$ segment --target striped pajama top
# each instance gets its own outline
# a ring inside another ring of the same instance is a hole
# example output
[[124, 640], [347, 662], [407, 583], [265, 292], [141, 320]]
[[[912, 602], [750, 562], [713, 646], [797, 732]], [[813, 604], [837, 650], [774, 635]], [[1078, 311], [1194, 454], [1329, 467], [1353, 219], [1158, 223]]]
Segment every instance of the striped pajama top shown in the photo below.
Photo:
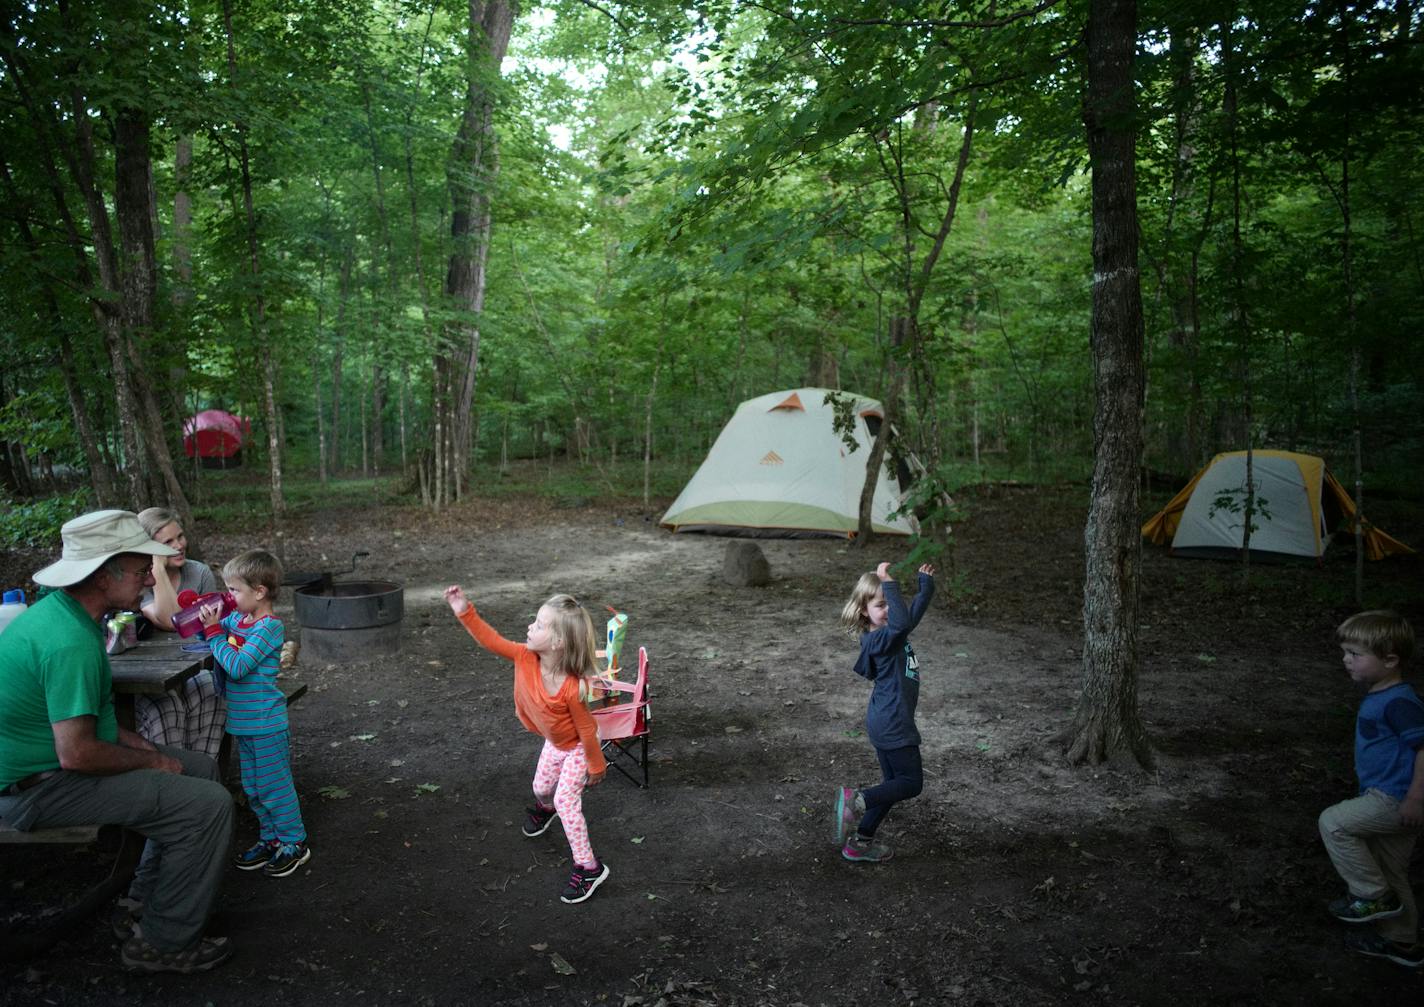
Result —
[[281, 650], [285, 637], [283, 622], [273, 616], [264, 616], [250, 622], [239, 613], [233, 612], [205, 631], [213, 656], [223, 675], [227, 707], [227, 734], [243, 736], [258, 736], [275, 734], [289, 729], [285, 697], [276, 683]]

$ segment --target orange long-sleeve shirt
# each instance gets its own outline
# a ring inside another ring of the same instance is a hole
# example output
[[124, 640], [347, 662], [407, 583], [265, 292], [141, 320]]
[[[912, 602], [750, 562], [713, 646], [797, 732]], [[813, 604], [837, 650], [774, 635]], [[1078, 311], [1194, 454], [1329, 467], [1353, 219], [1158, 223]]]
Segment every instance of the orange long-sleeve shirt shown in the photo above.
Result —
[[594, 719], [580, 697], [579, 678], [567, 675], [557, 694], [551, 696], [544, 688], [538, 656], [524, 645], [505, 639], [486, 623], [472, 606], [456, 618], [485, 650], [514, 662], [513, 696], [519, 721], [531, 732], [543, 736], [564, 752], [580, 742], [584, 746], [589, 774], [602, 775], [606, 767]]

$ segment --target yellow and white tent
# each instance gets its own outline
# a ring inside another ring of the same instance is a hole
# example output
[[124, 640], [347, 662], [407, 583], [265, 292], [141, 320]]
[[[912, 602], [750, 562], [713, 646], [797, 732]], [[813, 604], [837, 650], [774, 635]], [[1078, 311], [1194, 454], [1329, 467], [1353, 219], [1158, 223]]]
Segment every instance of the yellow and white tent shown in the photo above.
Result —
[[[1333, 532], [1342, 527], [1353, 534], [1357, 518], [1353, 501], [1318, 456], [1260, 449], [1252, 452], [1252, 476], [1261, 510], [1255, 515], [1250, 544], [1252, 551], [1320, 559], [1329, 543]], [[1246, 451], [1218, 454], [1157, 514], [1142, 526], [1142, 534], [1155, 544], [1170, 544], [1173, 555], [1200, 556], [1239, 555], [1244, 529], [1242, 509], [1246, 484]], [[1366, 522], [1362, 521], [1364, 548], [1369, 559], [1415, 551]]]
[[[798, 388], [765, 395], [742, 402], [720, 433], [702, 464], [659, 522], [674, 531], [699, 531], [730, 535], [779, 536], [823, 535], [853, 537], [857, 531], [859, 502], [866, 477], [866, 463], [884, 410], [878, 401], [843, 392], [853, 403], [853, 452], [834, 428], [834, 411], [825, 388]], [[913, 515], [895, 514], [905, 497], [898, 479], [887, 474], [882, 466], [872, 503], [872, 530], [878, 533], [910, 535], [918, 531]]]

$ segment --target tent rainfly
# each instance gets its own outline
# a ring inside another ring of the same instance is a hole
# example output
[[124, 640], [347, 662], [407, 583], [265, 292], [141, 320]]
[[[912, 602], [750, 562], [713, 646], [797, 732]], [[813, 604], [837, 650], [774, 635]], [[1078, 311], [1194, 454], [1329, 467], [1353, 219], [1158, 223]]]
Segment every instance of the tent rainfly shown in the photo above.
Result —
[[[825, 388], [799, 388], [765, 395], [742, 402], [719, 435], [701, 466], [662, 517], [660, 524], [673, 530], [762, 537], [832, 536], [853, 538], [857, 531], [859, 503], [866, 476], [866, 463], [884, 412], [879, 402], [849, 393], [836, 393], [852, 401], [854, 451], [834, 428], [834, 411]], [[876, 533], [908, 535], [919, 531], [913, 515], [893, 513], [901, 506], [909, 474], [904, 468], [899, 478], [887, 475], [883, 465], [873, 495], [872, 528]]]
[[250, 434], [250, 421], [236, 416], [223, 410], [209, 409], [197, 413], [186, 420], [183, 427], [185, 452], [188, 457], [197, 456], [206, 467], [233, 467], [241, 464], [241, 449], [245, 440]]
[[[1253, 554], [1258, 552], [1319, 559], [1329, 544], [1333, 531], [1342, 526], [1353, 533], [1357, 519], [1353, 501], [1318, 456], [1262, 449], [1252, 452], [1252, 472], [1259, 508], [1249, 543]], [[1239, 556], [1243, 537], [1247, 452], [1219, 453], [1157, 514], [1142, 526], [1142, 533], [1151, 543], [1170, 544], [1173, 556], [1220, 558]], [[1413, 550], [1366, 522], [1362, 521], [1364, 550], [1370, 560]]]

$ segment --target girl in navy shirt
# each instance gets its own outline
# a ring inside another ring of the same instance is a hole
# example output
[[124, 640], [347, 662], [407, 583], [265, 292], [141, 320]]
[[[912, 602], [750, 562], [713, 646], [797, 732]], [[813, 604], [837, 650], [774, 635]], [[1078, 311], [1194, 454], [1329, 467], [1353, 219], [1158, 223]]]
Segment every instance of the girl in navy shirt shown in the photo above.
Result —
[[866, 732], [876, 751], [883, 778], [879, 785], [858, 791], [850, 787], [839, 787], [835, 812], [835, 836], [845, 859], [854, 862], [875, 862], [890, 859], [893, 850], [874, 836], [891, 805], [921, 794], [923, 783], [919, 736], [914, 719], [919, 689], [918, 662], [908, 637], [925, 612], [934, 593], [933, 566], [926, 563], [919, 568], [919, 590], [908, 609], [885, 561], [874, 572], [862, 575], [843, 610], [842, 621], [860, 632], [860, 652], [853, 670], [874, 683], [866, 716]]

